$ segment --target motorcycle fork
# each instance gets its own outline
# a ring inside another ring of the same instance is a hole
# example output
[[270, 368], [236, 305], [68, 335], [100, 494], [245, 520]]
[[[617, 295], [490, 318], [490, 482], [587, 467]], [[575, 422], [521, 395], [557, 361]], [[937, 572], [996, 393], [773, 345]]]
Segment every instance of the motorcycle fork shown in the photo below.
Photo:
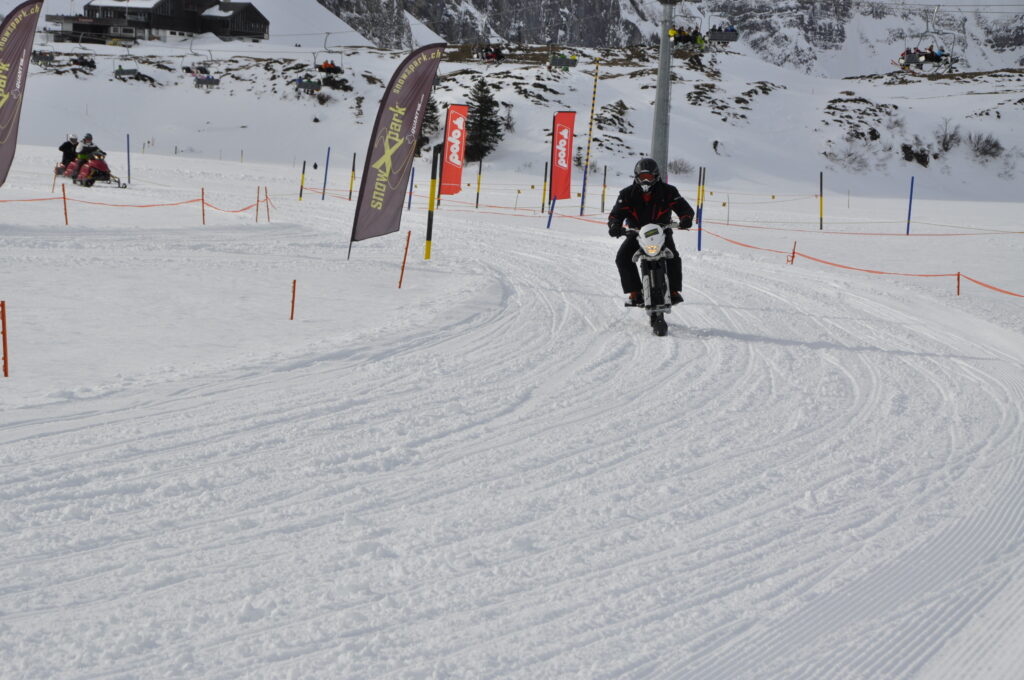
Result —
[[667, 290], [667, 268], [664, 260], [651, 261], [641, 260], [641, 266], [645, 305], [649, 309], [654, 306], [660, 306], [666, 304]]

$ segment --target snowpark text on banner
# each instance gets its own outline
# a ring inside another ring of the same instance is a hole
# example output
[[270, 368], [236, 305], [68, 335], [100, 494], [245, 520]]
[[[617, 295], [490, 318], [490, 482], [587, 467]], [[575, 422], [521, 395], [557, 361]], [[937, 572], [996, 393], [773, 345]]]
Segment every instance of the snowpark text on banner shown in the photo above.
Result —
[[353, 242], [399, 231], [403, 207], [404, 192], [408, 183], [415, 154], [416, 142], [420, 134], [429, 97], [437, 70], [443, 56], [446, 43], [435, 43], [414, 50], [400, 65], [392, 77], [380, 105], [371, 137], [356, 207], [349, 247], [349, 255]]
[[571, 195], [571, 172], [574, 126], [576, 113], [571, 111], [562, 111], [555, 114], [552, 127], [551, 192], [550, 199], [555, 200], [569, 199]]
[[468, 105], [449, 105], [446, 119], [444, 149], [442, 159], [441, 182], [440, 193], [444, 195], [452, 195], [461, 192], [462, 172], [464, 165], [466, 134], [466, 123], [468, 115]]
[[33, 40], [38, 19], [43, 4], [42, 0], [31, 0], [21, 4], [8, 14], [0, 27], [0, 187], [5, 183], [14, 156], [21, 110], [26, 84]]

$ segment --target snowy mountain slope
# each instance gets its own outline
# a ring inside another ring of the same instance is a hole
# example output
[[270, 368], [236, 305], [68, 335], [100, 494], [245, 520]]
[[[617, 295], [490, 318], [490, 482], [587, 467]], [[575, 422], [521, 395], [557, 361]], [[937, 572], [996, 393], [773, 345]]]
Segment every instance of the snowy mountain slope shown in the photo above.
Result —
[[296, 44], [305, 45], [311, 42], [316, 46], [315, 36], [322, 37], [322, 33], [331, 33], [329, 45], [360, 46], [368, 46], [373, 44], [345, 21], [313, 0], [260, 0], [256, 6], [270, 22], [270, 41], [286, 44]]
[[[750, 0], [705, 0], [677, 4], [674, 10], [676, 25], [699, 26], [705, 33], [711, 25], [732, 24], [740, 30], [742, 50], [775, 64], [833, 78], [882, 71], [904, 46], [943, 46], [958, 56], [967, 70], [986, 70], [1024, 65], [1024, 9], [1013, 4], [991, 5], [951, 2], [917, 3], [792, 0], [767, 4]], [[617, 0], [586, 0], [573, 2], [508, 0], [480, 2], [465, 0], [457, 3], [409, 2], [408, 11], [451, 43], [490, 43], [497, 39], [513, 43], [555, 44], [564, 47], [618, 47], [656, 43], [661, 19], [660, 3]], [[374, 17], [391, 14], [397, 6], [394, 0], [320, 0], [369, 35], [374, 34], [380, 47], [409, 47], [403, 30], [390, 29], [381, 35]]]
[[[687, 301], [672, 313], [670, 337], [654, 338], [637, 312], [619, 306], [611, 241], [600, 225], [560, 215], [548, 231], [544, 216], [489, 206], [512, 202], [502, 188], [532, 175], [505, 171], [485, 190], [483, 211], [447, 197], [436, 217], [432, 261], [422, 260], [426, 202], [420, 192], [402, 226], [415, 232], [409, 268], [397, 290], [402, 234], [360, 243], [345, 261], [353, 205], [342, 198], [296, 201], [293, 167], [149, 155], [136, 159], [136, 181], [128, 191], [67, 187], [72, 199], [164, 204], [189, 197], [195, 184], [227, 209], [251, 203], [253, 183], [270, 186], [273, 223], [211, 211], [204, 228], [194, 206], [142, 211], [72, 203], [73, 227], [54, 226], [50, 204], [7, 203], [0, 219], [0, 299], [8, 300], [13, 376], [0, 382], [0, 534], [0, 663], [9, 677], [509, 677], [737, 678], [870, 677], [1011, 680], [1017, 671], [1024, 552], [1021, 548], [1024, 429], [1024, 318], [1018, 300], [972, 285], [958, 298], [951, 280], [882, 278], [739, 248], [708, 235], [698, 256], [693, 233], [680, 235]], [[824, 259], [902, 271], [962, 270], [1013, 290], [1024, 290], [1018, 204], [922, 200], [917, 207], [922, 226], [920, 238], [870, 236], [904, 203], [856, 194], [848, 211], [829, 204], [829, 232], [801, 226], [817, 217], [816, 202], [738, 203], [731, 219], [756, 225], [776, 220], [781, 232], [725, 226], [721, 208], [709, 201], [708, 229], [723, 236], [787, 252], [793, 238]], [[22, 147], [3, 198], [34, 197], [48, 180], [46, 148]], [[297, 319], [288, 321], [291, 279], [298, 279]]]
[[[842, 190], [900, 191], [914, 174], [921, 190], [1005, 199], [1014, 196], [1024, 122], [1024, 74], [1017, 70], [927, 78], [904, 74], [836, 80], [800, 74], [743, 54], [727, 52], [674, 61], [672, 160], [686, 161], [691, 173], [700, 165], [711, 167], [711, 179], [744, 191], [738, 182], [786, 193], [791, 182], [815, 193], [818, 171], [826, 171]], [[99, 46], [96, 71], [70, 67], [74, 50], [62, 53], [53, 68], [34, 67], [21, 138], [26, 143], [57, 145], [68, 130], [93, 131], [107, 150], [123, 148], [126, 132], [149, 152], [226, 159], [272, 160], [279, 162], [321, 161], [330, 145], [336, 169], [365, 154], [366, 134], [385, 82], [404, 53], [351, 47], [331, 54], [345, 72], [326, 82], [319, 98], [297, 92], [292, 81], [300, 76], [321, 77], [312, 68], [312, 53], [274, 45], [204, 47], [197, 57], [182, 49], [147, 46], [132, 53], [147, 81], [120, 81], [112, 73], [125, 59], [125, 50]], [[543, 47], [511, 51], [508, 63], [494, 68], [452, 58], [443, 65], [435, 97], [439, 105], [464, 102], [477, 79], [485, 76], [514, 122], [516, 130], [487, 161], [489, 169], [518, 169], [542, 175], [552, 111], [560, 108], [578, 111], [577, 145], [584, 148], [593, 82], [592, 59], [602, 59], [592, 154], [597, 170], [627, 173], [631, 162], [620, 160], [648, 153], [655, 74], [653, 49], [581, 51], [583, 66], [569, 72], [549, 71], [537, 63], [547, 56]], [[212, 70], [223, 77], [220, 89], [197, 90], [180, 66], [213, 56]], [[976, 156], [970, 140], [990, 137], [998, 143], [995, 156]], [[943, 151], [939, 131], [957, 131], [962, 141]]]

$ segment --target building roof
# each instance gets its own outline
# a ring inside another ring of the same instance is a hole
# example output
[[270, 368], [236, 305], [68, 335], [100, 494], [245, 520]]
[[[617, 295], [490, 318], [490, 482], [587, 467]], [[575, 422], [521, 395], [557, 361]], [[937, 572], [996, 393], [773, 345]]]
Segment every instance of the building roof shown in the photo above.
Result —
[[208, 17], [221, 17], [225, 18], [233, 16], [236, 10], [229, 10], [215, 5], [202, 12], [201, 16]]
[[233, 16], [238, 12], [251, 5], [255, 10], [255, 6], [250, 2], [219, 2], [219, 4], [211, 7], [203, 12], [201, 16], [212, 17], [227, 18]]
[[86, 5], [93, 7], [110, 7], [121, 8], [144, 9], [152, 9], [163, 0], [90, 0]]

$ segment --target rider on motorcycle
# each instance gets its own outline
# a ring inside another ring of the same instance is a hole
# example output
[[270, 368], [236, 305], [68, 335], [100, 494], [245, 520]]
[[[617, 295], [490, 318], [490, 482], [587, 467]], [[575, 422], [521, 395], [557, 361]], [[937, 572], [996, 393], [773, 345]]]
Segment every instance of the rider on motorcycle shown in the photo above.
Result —
[[[694, 213], [692, 207], [680, 194], [676, 187], [662, 182], [658, 164], [652, 158], [643, 158], [634, 167], [634, 183], [622, 190], [609, 215], [609, 236], [617, 238], [623, 236], [628, 237], [619, 249], [615, 260], [619, 273], [623, 292], [628, 294], [632, 304], [642, 305], [641, 282], [633, 256], [639, 248], [635, 230], [652, 223], [666, 225], [672, 221], [673, 213], [678, 217], [679, 229], [691, 229]], [[683, 301], [680, 291], [682, 287], [681, 261], [670, 231], [667, 232], [665, 245], [675, 256], [667, 262], [672, 305]], [[624, 223], [632, 228], [627, 230]]]

